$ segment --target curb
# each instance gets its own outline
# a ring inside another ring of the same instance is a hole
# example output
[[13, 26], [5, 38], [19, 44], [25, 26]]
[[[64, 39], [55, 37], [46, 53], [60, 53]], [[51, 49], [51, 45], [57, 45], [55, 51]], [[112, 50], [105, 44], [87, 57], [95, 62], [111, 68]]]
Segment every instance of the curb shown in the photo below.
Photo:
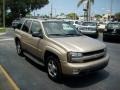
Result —
[[0, 70], [8, 81], [10, 85], [13, 89], [14, 90], [20, 90], [20, 89], [14, 81], [7, 72], [0, 64]]
[[0, 43], [2, 41], [13, 41], [15, 39], [13, 38], [7, 38], [5, 39], [0, 39]]

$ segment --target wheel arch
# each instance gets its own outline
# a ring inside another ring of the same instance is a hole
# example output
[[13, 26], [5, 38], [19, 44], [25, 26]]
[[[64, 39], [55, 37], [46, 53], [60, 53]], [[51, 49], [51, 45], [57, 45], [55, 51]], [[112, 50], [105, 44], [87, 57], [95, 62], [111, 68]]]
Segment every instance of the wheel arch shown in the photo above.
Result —
[[[47, 69], [47, 66], [48, 62], [47, 57], [51, 55], [55, 57], [56, 58], [57, 58], [55, 61], [59, 70], [58, 73], [59, 71], [58, 81], [60, 79], [62, 74], [62, 70], [59, 56], [56, 54], [48, 50], [47, 49], [44, 55], [44, 61], [46, 69]], [[54, 78], [53, 80], [55, 80]], [[50, 76], [50, 78], [51, 78], [51, 77]]]
[[18, 40], [19, 41], [21, 40], [17, 37], [15, 37], [15, 43], [16, 45]]
[[60, 59], [58, 55], [59, 54], [56, 54], [49, 50], [46, 50], [44, 54], [44, 62], [46, 65], [47, 61], [47, 57], [49, 56], [53, 56], [57, 58], [59, 63], [60, 63]]

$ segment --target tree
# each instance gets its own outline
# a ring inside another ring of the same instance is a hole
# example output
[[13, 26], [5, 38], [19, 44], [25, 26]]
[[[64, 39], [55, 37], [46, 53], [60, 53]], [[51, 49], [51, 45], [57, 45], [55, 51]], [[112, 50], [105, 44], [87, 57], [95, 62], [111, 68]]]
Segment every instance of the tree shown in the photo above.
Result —
[[116, 13], [115, 16], [116, 20], [119, 20], [120, 22], [120, 12]]
[[94, 17], [98, 20], [101, 20], [99, 19], [103, 17], [102, 16], [98, 14], [97, 13]]
[[75, 13], [69, 13], [68, 15], [67, 13], [67, 18], [70, 19], [78, 19], [78, 15]]
[[90, 18], [91, 8], [91, 4], [94, 4], [94, 0], [80, 0], [77, 5], [78, 8], [81, 4], [82, 4], [86, 2], [86, 10], [84, 10], [86, 14], [87, 19], [89, 22]]
[[20, 13], [23, 18], [27, 13], [29, 13], [31, 11], [36, 10], [34, 9], [39, 9], [45, 5], [48, 4], [48, 0], [6, 0], [7, 4], [6, 2], [8, 8], [9, 8], [14, 16], [15, 17], [21, 16], [20, 15]]
[[12, 20], [22, 17], [26, 17], [24, 16], [34, 10], [39, 9], [43, 7], [50, 2], [47, 0], [5, 0], [6, 4], [6, 11], [10, 10], [9, 11], [11, 12], [7, 13], [7, 17], [6, 18], [7, 20], [6, 21], [10, 20], [8, 21], [11, 22], [12, 22]]

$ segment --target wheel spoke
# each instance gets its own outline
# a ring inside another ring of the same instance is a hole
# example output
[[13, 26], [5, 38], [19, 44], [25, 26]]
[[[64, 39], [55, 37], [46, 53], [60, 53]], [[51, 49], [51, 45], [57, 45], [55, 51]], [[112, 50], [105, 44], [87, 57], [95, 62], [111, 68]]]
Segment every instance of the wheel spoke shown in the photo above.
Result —
[[48, 64], [48, 71], [49, 75], [53, 76], [51, 77], [56, 77], [57, 73], [57, 68], [53, 60], [50, 60]]
[[21, 51], [21, 49], [19, 48], [21, 48], [19, 44], [17, 46], [17, 50], [19, 54]]

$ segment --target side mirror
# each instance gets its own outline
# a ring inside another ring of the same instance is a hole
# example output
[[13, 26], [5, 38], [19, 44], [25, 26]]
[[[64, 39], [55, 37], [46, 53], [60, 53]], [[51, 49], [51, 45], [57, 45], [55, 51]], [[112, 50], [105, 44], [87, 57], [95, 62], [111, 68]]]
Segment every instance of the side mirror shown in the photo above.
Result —
[[34, 37], [38, 37], [42, 39], [43, 39], [43, 35], [39, 32], [33, 32], [32, 35]]

